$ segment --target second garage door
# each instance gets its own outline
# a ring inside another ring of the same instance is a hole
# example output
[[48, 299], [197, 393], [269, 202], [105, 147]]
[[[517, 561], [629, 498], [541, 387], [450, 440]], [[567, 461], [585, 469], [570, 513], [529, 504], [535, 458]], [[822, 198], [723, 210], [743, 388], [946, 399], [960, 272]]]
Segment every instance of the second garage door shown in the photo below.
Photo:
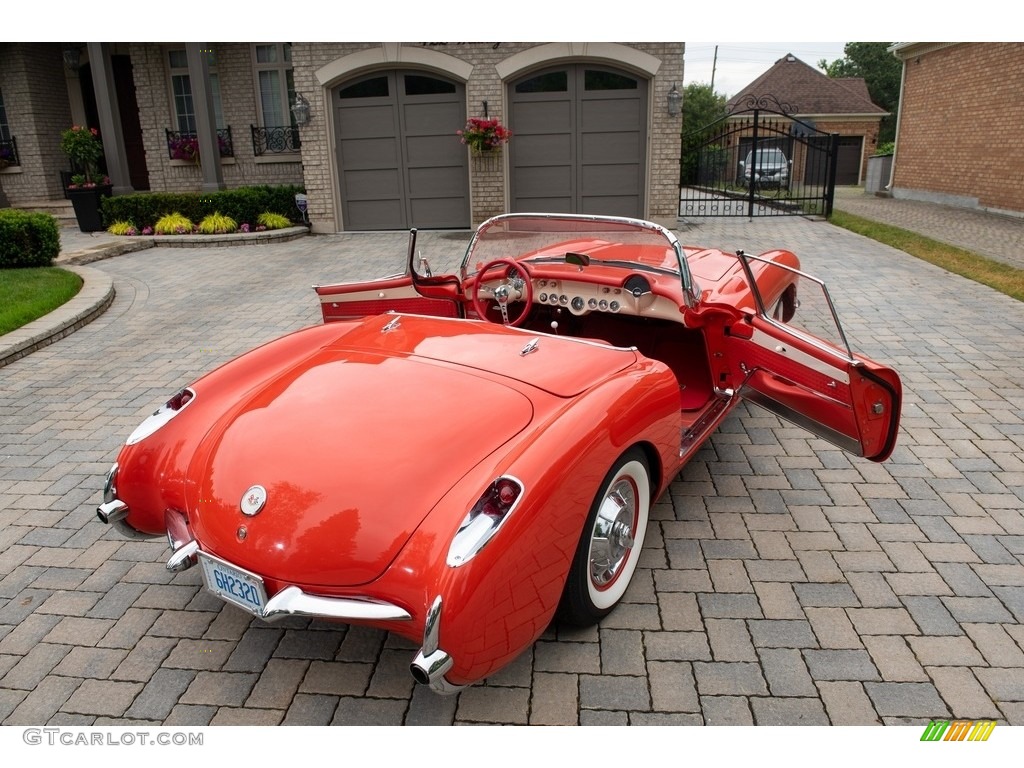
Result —
[[642, 216], [644, 212], [644, 191], [647, 120], [647, 82], [626, 72], [585, 64], [574, 64], [531, 74], [510, 84], [510, 126], [515, 135], [509, 145], [511, 210]]

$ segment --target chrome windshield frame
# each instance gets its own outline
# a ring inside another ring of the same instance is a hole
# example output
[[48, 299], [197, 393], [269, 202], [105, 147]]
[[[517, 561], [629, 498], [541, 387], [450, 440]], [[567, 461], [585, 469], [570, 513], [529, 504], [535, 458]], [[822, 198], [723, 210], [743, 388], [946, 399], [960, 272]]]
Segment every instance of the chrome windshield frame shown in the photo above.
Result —
[[[506, 221], [515, 221], [538, 220], [571, 222], [579, 228], [566, 231], [567, 237], [575, 233], [584, 233], [588, 230], [578, 225], [594, 224], [596, 228], [603, 223], [649, 231], [662, 237], [675, 254], [680, 279], [687, 308], [693, 308], [697, 302], [697, 292], [682, 247], [674, 233], [662, 226], [649, 221], [627, 217], [575, 214], [537, 213], [509, 213], [492, 217], [479, 225], [468, 245], [460, 266], [460, 277], [464, 284], [470, 274], [469, 267], [473, 255], [480, 241], [489, 229]], [[636, 261], [636, 268], [641, 269], [654, 267]]]

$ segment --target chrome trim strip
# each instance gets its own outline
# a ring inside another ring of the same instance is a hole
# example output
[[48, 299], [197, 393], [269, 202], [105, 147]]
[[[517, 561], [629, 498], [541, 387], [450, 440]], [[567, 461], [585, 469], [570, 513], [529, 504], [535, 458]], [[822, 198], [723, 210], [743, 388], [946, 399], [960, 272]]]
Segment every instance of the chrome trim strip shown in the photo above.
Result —
[[288, 586], [269, 599], [262, 612], [261, 617], [270, 623], [290, 615], [342, 620], [410, 621], [412, 617], [408, 612], [396, 605], [367, 598], [346, 598], [311, 595], [296, 586]]
[[475, 557], [501, 529], [520, 505], [526, 493], [525, 484], [514, 475], [506, 474], [494, 479], [482, 493], [478, 500], [484, 496], [492, 486], [502, 480], [508, 480], [518, 486], [519, 493], [506, 513], [497, 522], [482, 512], [472, 517], [472, 512], [478, 502], [469, 510], [451, 540], [446, 558], [446, 565], [455, 568], [464, 565]]
[[[805, 367], [809, 368], [849, 386], [850, 379], [847, 367], [853, 361], [844, 358], [840, 350], [834, 347], [828, 348], [822, 346], [820, 341], [815, 343], [816, 348], [828, 353], [836, 362], [832, 362], [815, 357], [798, 349], [787, 346], [778, 339], [754, 327], [751, 340], [754, 344], [773, 351]], [[787, 332], [791, 329], [783, 327]]]
[[444, 677], [454, 664], [454, 659], [449, 654], [438, 647], [442, 598], [438, 594], [428, 610], [425, 619], [424, 637], [422, 648], [417, 653], [410, 665], [411, 674], [416, 681], [429, 687], [437, 693], [444, 695], [452, 695], [462, 690], [466, 686], [454, 685]]
[[425, 622], [423, 646], [423, 653], [429, 655], [438, 649], [439, 643], [439, 623], [442, 604], [442, 597], [438, 595], [428, 610], [425, 618]]
[[116, 480], [119, 469], [119, 464], [115, 462], [105, 476], [103, 498], [103, 502], [110, 502], [116, 500], [117, 496], [116, 485]]
[[133, 445], [150, 436], [183, 411], [196, 400], [197, 394], [191, 387], [184, 387], [182, 391], [189, 391], [192, 396], [186, 403], [176, 410], [169, 409], [166, 403], [144, 419], [129, 436], [126, 441], [125, 445]]
[[779, 402], [765, 394], [744, 385], [740, 391], [740, 395], [743, 399], [756, 404], [785, 419], [856, 456], [864, 456], [863, 447], [858, 440], [831, 428]]

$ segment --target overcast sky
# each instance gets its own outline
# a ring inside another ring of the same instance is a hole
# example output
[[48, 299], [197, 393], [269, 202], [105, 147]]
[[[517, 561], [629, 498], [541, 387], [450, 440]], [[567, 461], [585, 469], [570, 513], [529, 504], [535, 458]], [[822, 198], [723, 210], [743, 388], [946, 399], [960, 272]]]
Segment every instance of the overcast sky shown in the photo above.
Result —
[[[845, 42], [724, 42], [718, 43], [686, 42], [684, 58], [684, 83], [712, 83], [712, 74], [714, 70], [713, 89], [727, 97], [734, 96], [773, 65], [779, 59], [790, 53], [815, 69], [821, 59], [830, 61], [843, 58]], [[714, 56], [717, 45], [717, 62]]]

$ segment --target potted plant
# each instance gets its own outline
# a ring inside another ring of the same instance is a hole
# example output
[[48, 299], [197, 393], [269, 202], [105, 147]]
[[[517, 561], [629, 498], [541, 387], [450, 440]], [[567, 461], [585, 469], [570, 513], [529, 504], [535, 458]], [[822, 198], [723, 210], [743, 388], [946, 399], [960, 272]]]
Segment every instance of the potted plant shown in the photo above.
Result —
[[491, 119], [473, 117], [467, 121], [465, 128], [456, 132], [462, 143], [468, 145], [474, 153], [490, 152], [498, 149], [510, 140], [512, 133], [509, 129], [501, 125], [497, 118]]
[[84, 232], [103, 231], [100, 210], [101, 197], [111, 196], [110, 178], [98, 176], [98, 164], [103, 155], [102, 146], [97, 129], [80, 126], [73, 126], [61, 133], [61, 149], [68, 157], [72, 166], [72, 183], [68, 185], [68, 195], [72, 202], [80, 230]]

